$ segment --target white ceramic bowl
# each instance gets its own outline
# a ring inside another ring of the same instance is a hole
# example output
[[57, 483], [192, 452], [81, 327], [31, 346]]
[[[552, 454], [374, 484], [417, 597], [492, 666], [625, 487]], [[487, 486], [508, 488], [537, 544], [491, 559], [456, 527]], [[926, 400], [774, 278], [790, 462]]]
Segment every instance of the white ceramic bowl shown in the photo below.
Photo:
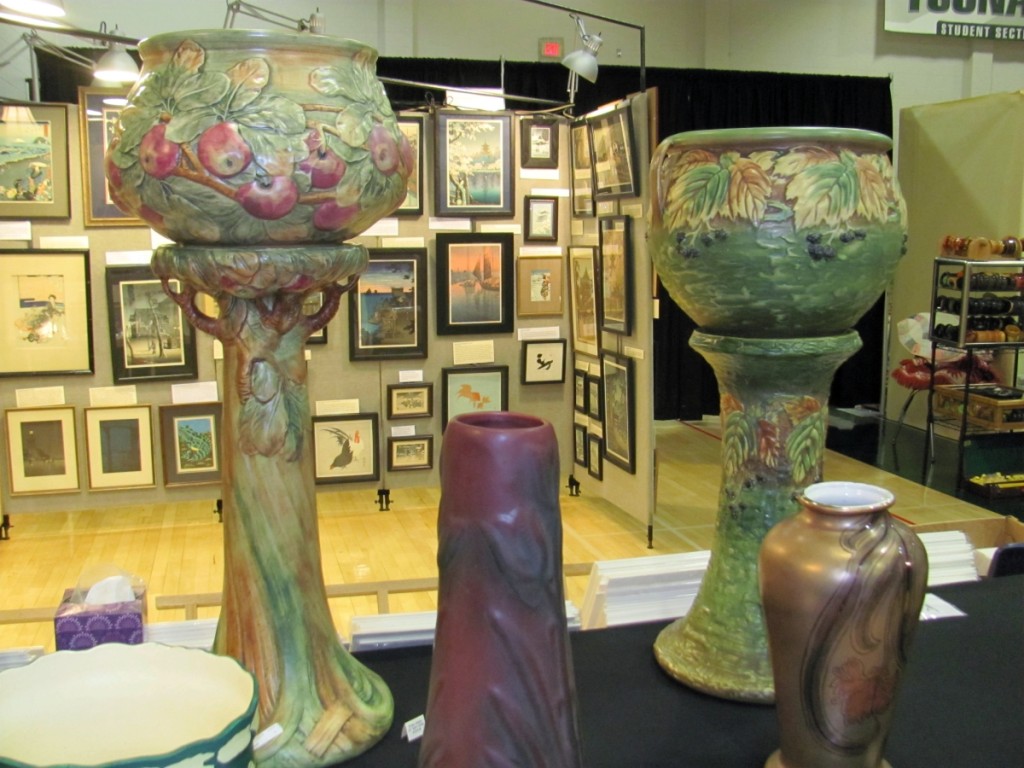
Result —
[[82, 651], [63, 651], [43, 656], [27, 666], [0, 672], [0, 766], [153, 766], [198, 765], [244, 767], [252, 763], [251, 741], [258, 696], [254, 677], [234, 660], [196, 649], [153, 644], [129, 645], [113, 643]]

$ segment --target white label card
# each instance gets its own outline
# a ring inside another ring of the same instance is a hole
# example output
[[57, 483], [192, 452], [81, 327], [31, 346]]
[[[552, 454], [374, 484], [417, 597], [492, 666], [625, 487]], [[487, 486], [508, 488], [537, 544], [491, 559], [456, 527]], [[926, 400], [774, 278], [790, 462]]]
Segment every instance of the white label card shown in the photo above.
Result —
[[410, 742], [418, 741], [423, 735], [425, 728], [425, 716], [421, 714], [417, 717], [408, 721], [403, 725], [401, 734], [403, 738]]

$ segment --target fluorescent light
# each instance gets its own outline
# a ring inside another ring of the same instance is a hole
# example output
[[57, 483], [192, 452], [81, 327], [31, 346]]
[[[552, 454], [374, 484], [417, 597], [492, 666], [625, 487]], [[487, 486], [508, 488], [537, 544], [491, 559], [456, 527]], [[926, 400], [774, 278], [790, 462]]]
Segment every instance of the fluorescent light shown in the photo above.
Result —
[[23, 13], [38, 16], [52, 18], [64, 17], [66, 14], [62, 0], [0, 0], [0, 5], [19, 13]]
[[17, 24], [41, 28], [54, 29], [67, 29], [69, 25], [48, 19], [25, 16], [21, 14], [5, 12], [0, 5], [0, 20], [5, 20], [13, 22]]

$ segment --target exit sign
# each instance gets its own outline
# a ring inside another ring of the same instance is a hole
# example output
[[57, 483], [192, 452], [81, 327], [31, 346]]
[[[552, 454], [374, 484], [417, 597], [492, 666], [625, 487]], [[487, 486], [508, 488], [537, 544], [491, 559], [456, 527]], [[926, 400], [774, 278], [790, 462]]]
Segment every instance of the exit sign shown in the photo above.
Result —
[[539, 41], [539, 58], [542, 60], [561, 60], [563, 57], [563, 38], [541, 38]]

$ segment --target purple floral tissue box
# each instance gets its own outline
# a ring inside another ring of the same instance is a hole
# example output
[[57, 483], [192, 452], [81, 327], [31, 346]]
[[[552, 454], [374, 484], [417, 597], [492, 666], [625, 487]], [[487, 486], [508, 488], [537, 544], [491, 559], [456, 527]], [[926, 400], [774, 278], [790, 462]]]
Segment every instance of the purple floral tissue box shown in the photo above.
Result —
[[81, 650], [105, 643], [118, 642], [128, 644], [139, 644], [143, 642], [143, 628], [146, 615], [146, 600], [145, 589], [135, 589], [135, 600], [101, 605], [86, 605], [70, 601], [75, 590], [66, 589], [62, 601], [55, 614], [55, 628], [56, 650]]

